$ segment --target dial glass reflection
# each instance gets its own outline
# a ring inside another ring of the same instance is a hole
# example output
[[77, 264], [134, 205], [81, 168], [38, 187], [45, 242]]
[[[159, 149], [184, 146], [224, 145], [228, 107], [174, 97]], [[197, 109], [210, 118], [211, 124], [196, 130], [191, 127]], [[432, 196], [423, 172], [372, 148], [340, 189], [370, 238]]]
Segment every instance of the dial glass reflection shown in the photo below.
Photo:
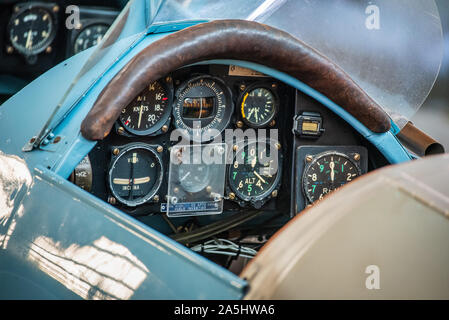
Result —
[[179, 165], [178, 171], [178, 175], [179, 181], [181, 185], [185, 191], [193, 193], [198, 192], [204, 189], [208, 186], [210, 177], [209, 170], [209, 166], [205, 164], [191, 164], [183, 163]]

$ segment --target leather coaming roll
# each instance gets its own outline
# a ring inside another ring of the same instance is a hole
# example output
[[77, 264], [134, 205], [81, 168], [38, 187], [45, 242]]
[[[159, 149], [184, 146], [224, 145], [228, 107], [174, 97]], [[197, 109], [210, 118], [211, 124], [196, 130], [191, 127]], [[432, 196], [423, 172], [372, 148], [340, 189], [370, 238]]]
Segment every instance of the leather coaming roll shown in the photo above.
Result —
[[267, 66], [288, 74], [315, 89], [342, 107], [373, 132], [382, 133], [390, 130], [390, 118], [382, 108], [371, 98], [339, 67], [317, 51], [298, 39], [281, 30], [255, 22], [242, 20], [218, 20], [200, 24], [178, 31], [150, 44], [127, 63], [103, 89], [81, 125], [81, 133], [87, 140], [101, 140], [108, 135], [121, 110], [150, 83], [181, 67], [197, 62], [215, 59], [230, 59], [248, 61]]

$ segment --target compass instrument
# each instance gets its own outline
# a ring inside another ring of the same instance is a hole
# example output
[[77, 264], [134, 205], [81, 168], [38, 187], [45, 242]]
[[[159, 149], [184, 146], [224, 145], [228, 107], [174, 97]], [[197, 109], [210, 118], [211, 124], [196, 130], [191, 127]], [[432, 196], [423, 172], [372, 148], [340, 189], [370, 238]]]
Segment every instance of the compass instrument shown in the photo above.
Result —
[[234, 109], [229, 88], [225, 85], [223, 81], [215, 77], [207, 76], [200, 76], [191, 79], [181, 85], [176, 94], [176, 101], [173, 108], [174, 124], [179, 129], [184, 129], [193, 141], [209, 141], [218, 135], [226, 128], [230, 121]]

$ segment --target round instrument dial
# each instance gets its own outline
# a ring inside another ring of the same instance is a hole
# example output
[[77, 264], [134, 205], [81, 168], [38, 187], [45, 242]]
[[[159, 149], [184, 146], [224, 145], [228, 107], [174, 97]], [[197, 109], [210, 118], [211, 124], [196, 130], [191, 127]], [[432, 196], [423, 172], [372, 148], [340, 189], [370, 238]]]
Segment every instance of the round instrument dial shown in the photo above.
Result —
[[251, 127], [258, 128], [268, 125], [276, 115], [278, 107], [278, 100], [277, 95], [268, 87], [260, 86], [258, 87], [251, 87], [243, 93], [240, 102], [240, 110], [241, 116], [244, 122]]
[[52, 14], [47, 10], [40, 7], [31, 7], [24, 7], [12, 16], [9, 25], [9, 36], [12, 46], [19, 52], [27, 56], [35, 55], [45, 50], [53, 40], [56, 32], [54, 24], [55, 23]]
[[208, 186], [210, 178], [209, 170], [209, 166], [205, 164], [189, 164], [181, 163], [178, 168], [178, 178], [181, 185], [184, 190], [191, 193], [195, 193], [200, 191], [204, 189]]
[[158, 191], [162, 182], [163, 170], [161, 159], [157, 152], [147, 145], [138, 143], [126, 146], [112, 162], [109, 172], [108, 182], [112, 194], [118, 201], [130, 207], [134, 207], [142, 204], [150, 200]]
[[303, 189], [307, 199], [311, 203], [322, 198], [327, 194], [339, 187], [353, 180], [361, 174], [359, 167], [346, 155], [334, 152], [329, 152], [316, 155], [304, 171], [303, 178]]
[[98, 44], [99, 44], [109, 28], [109, 26], [105, 24], [93, 24], [84, 28], [77, 36], [73, 44], [73, 50], [74, 54], [76, 54]]
[[188, 81], [179, 87], [176, 94], [176, 102], [173, 108], [173, 114], [175, 121], [175, 126], [179, 129], [183, 129], [193, 141], [210, 141], [224, 130], [229, 123], [233, 112], [233, 105], [229, 88], [225, 85], [223, 81], [217, 78], [208, 76], [199, 76]]
[[270, 196], [273, 191], [279, 185], [281, 174], [281, 156], [276, 143], [268, 141], [262, 142], [253, 141], [239, 147], [234, 157], [233, 162], [230, 166], [228, 178], [230, 187], [237, 197], [245, 201], [255, 203], [258, 201], [262, 201]]
[[131, 133], [140, 136], [153, 134], [160, 129], [167, 121], [170, 116], [171, 100], [171, 94], [168, 88], [160, 81], [156, 81], [145, 88], [127, 107], [123, 109], [119, 117], [119, 120], [125, 129]]

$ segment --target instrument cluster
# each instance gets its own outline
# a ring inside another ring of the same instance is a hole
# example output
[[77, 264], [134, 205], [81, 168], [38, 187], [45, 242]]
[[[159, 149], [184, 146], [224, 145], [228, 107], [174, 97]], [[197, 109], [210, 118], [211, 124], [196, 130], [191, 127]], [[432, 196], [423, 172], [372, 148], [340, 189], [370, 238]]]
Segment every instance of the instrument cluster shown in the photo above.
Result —
[[[285, 107], [284, 114], [293, 113], [294, 90], [264, 75], [251, 76], [231, 74], [229, 66], [210, 65], [184, 68], [147, 85], [122, 111], [111, 134], [96, 147], [89, 155], [92, 166], [92, 192], [131, 215], [138, 216], [166, 212], [170, 216], [181, 216], [219, 214], [229, 209], [248, 208], [273, 208], [277, 205], [275, 200], [280, 195], [283, 180], [287, 189], [290, 177], [283, 177], [283, 164], [291, 137], [292, 116], [278, 119], [278, 110]], [[222, 157], [220, 161], [205, 162], [206, 151], [211, 158]], [[290, 199], [289, 192], [284, 192], [285, 199]], [[288, 213], [289, 201], [284, 201], [282, 205], [286, 204]], [[286, 175], [291, 168], [288, 164]], [[194, 149], [200, 145], [204, 149]], [[176, 157], [183, 160], [172, 160]]]
[[95, 1], [80, 0], [70, 1], [62, 0], [52, 1], [10, 1], [0, 4], [0, 74], [7, 74], [17, 78], [17, 82], [25, 84], [60, 62], [99, 43], [119, 13], [121, 8], [118, 1], [93, 0]]
[[141, 221], [153, 216], [170, 217], [207, 217], [213, 221], [213, 215], [225, 216], [238, 212], [263, 211], [269, 216], [281, 215], [287, 220], [335, 190], [369, 171], [387, 163], [381, 154], [352, 128], [328, 109], [293, 88], [267, 76], [240, 67], [221, 65], [196, 65], [182, 68], [147, 85], [128, 105], [124, 106], [110, 134], [94, 148], [75, 170], [71, 181]]

